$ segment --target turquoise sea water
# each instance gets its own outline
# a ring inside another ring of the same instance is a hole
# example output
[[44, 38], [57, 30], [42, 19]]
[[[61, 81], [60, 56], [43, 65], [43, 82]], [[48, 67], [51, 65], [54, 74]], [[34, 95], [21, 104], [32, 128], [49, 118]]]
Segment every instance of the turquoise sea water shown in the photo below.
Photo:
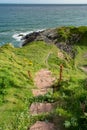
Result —
[[40, 30], [48, 28], [53, 28], [59, 26], [64, 26], [64, 25], [68, 26], [73, 25], [78, 26], [83, 25], [87, 25], [87, 5], [20, 5], [4, 4], [0, 4], [0, 45], [7, 43], [12, 43], [16, 46], [20, 46], [21, 42], [20, 39], [22, 37], [18, 37], [18, 34], [22, 34], [24, 35], [32, 31]]

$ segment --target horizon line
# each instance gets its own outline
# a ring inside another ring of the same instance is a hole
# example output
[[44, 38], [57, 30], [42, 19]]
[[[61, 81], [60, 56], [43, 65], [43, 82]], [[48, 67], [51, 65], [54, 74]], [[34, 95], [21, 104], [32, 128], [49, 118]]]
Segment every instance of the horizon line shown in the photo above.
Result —
[[25, 4], [38, 5], [38, 4], [41, 5], [53, 5], [51, 4], [58, 5], [85, 5], [86, 4], [87, 6], [87, 3], [0, 3], [1, 4]]

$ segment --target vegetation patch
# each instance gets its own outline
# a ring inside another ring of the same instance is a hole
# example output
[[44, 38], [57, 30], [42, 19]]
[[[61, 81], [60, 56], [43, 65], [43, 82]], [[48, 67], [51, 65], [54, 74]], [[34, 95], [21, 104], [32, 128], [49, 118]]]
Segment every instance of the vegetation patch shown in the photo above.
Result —
[[[30, 43], [25, 46], [21, 48], [14, 48], [11, 44], [7, 44], [1, 47], [0, 48], [0, 130], [25, 130], [37, 121], [53, 121], [56, 117], [60, 117], [64, 119], [62, 125], [66, 127], [66, 129], [82, 130], [86, 130], [87, 128], [87, 73], [80, 68], [86, 66], [87, 66], [87, 27], [62, 27], [57, 29], [59, 35], [58, 36], [57, 46], [58, 43], [59, 47], [54, 45], [55, 44], [48, 44], [42, 41], [37, 41]], [[55, 87], [58, 88], [56, 92], [52, 91], [48, 93], [43, 96], [33, 97], [32, 90], [32, 89], [36, 89], [37, 87], [34, 83], [35, 74], [42, 69], [46, 69], [50, 71], [51, 71], [52, 75], [55, 77], [56, 81], [54, 84]], [[44, 102], [55, 103], [55, 108], [51, 113], [38, 115], [36, 116], [31, 116], [29, 112], [29, 108], [32, 102]], [[74, 47], [68, 52], [72, 51], [76, 52], [73, 59], [72, 56], [67, 54], [66, 47], [64, 50], [64, 45], [70, 45]], [[59, 83], [60, 69], [60, 65], [64, 66], [63, 67], [62, 74], [62, 78], [60, 84]], [[58, 55], [61, 51], [64, 57], [62, 58], [58, 56]], [[63, 43], [61, 44], [63, 48], [62, 50], [59, 43]]]

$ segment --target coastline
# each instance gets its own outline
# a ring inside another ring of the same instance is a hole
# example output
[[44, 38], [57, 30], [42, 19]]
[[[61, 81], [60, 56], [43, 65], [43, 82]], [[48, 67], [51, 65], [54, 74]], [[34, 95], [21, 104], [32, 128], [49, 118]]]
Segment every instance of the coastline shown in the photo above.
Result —
[[46, 43], [47, 44], [53, 44], [57, 46], [60, 50], [64, 51], [73, 58], [76, 56], [77, 52], [75, 52], [73, 48], [74, 48], [75, 41], [77, 44], [85, 34], [87, 29], [87, 26], [78, 26], [80, 27], [72, 26], [61, 26], [63, 27], [59, 27], [47, 29], [40, 31], [33, 32], [26, 35], [22, 37], [22, 41], [23, 41], [21, 45], [22, 47], [25, 46], [30, 43], [35, 42], [42, 41]]
[[[81, 103], [86, 102], [87, 96], [87, 58], [87, 27], [73, 27], [75, 26], [67, 27], [63, 27], [51, 29], [47, 29], [43, 31], [39, 32], [34, 32], [25, 36], [25, 40], [26, 42], [25, 47], [19, 48], [14, 47], [10, 44], [7, 44], [1, 47], [0, 48], [0, 83], [1, 87], [0, 92], [1, 92], [0, 109], [0, 117], [1, 121], [0, 124], [0, 128], [5, 130], [6, 129], [12, 130], [20, 128], [21, 129], [30, 129], [37, 124], [37, 121], [47, 121], [53, 123], [56, 127], [56, 129], [63, 126], [65, 130], [64, 124], [67, 120], [71, 121], [74, 114], [76, 121], [81, 120], [83, 115], [85, 119], [82, 107], [80, 107]], [[51, 103], [56, 105], [54, 109], [51, 114], [46, 108], [47, 114], [42, 113], [41, 116], [37, 115], [38, 116], [31, 116], [30, 110], [32, 109], [32, 104], [36, 104], [35, 110], [40, 110], [35, 113], [43, 112], [42, 107], [38, 108], [37, 106], [43, 106], [42, 102], [46, 104], [47, 103]], [[39, 97], [35, 97], [39, 95], [44, 94], [48, 91], [43, 90], [42, 86], [47, 90], [48, 84], [49, 82], [49, 87], [55, 88], [53, 92], [52, 88], [47, 95], [43, 95]], [[61, 81], [59, 80], [61, 65], [63, 65], [62, 70], [63, 71]], [[82, 126], [83, 127], [84, 125], [79, 123], [78, 125], [74, 127], [74, 128]], [[54, 81], [54, 77], [56, 81], [51, 84], [51, 81]], [[49, 77], [52, 73], [53, 78]], [[56, 116], [58, 120], [57, 119], [55, 123]], [[39, 75], [39, 80], [37, 79]], [[71, 125], [70, 128], [73, 128]], [[43, 86], [43, 82], [45, 86]], [[87, 111], [85, 108], [85, 112]], [[61, 119], [60, 117], [61, 114]]]
[[[20, 43], [19, 42], [20, 39], [13, 39], [17, 36], [14, 35], [21, 33], [25, 33], [28, 31], [35, 31], [39, 29], [53, 28], [63, 26], [73, 26], [71, 25], [78, 26], [87, 25], [87, 6], [85, 5], [80, 5], [82, 6], [76, 5], [61, 5], [41, 5], [11, 5], [7, 4], [9, 5], [2, 5], [0, 7], [2, 6], [2, 8], [0, 8], [0, 20], [1, 20], [0, 25], [0, 45], [3, 45], [4, 43], [8, 43], [10, 42], [14, 44], [14, 46], [16, 46], [18, 47]], [[40, 12], [38, 16], [37, 12]], [[23, 11], [23, 12], [21, 11], [22, 9]], [[85, 15], [85, 20], [84, 18]]]

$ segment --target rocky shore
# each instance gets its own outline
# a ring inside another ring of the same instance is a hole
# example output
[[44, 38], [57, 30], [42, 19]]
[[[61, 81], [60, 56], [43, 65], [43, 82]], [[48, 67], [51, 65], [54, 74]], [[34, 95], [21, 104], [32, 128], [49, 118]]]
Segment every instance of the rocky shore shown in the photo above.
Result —
[[[34, 32], [30, 34], [28, 34], [22, 38], [23, 42], [22, 46], [24, 46], [32, 42], [37, 41], [43, 41], [47, 43], [48, 44], [54, 44], [60, 49], [66, 52], [67, 53], [73, 58], [75, 57], [76, 53], [73, 48], [74, 44], [75, 43], [76, 43], [80, 40], [82, 35], [81, 34], [78, 30], [78, 28], [74, 28], [72, 29], [68, 27], [61, 27], [59, 28], [47, 29], [42, 31], [36, 32]], [[74, 30], [73, 32], [71, 31]]]
[[23, 46], [31, 42], [36, 41], [43, 41], [47, 43], [54, 43], [55, 44], [57, 42], [58, 34], [56, 29], [46, 29], [48, 30], [38, 31], [40, 32], [35, 32], [28, 34], [21, 39], [24, 40], [23, 45]]

